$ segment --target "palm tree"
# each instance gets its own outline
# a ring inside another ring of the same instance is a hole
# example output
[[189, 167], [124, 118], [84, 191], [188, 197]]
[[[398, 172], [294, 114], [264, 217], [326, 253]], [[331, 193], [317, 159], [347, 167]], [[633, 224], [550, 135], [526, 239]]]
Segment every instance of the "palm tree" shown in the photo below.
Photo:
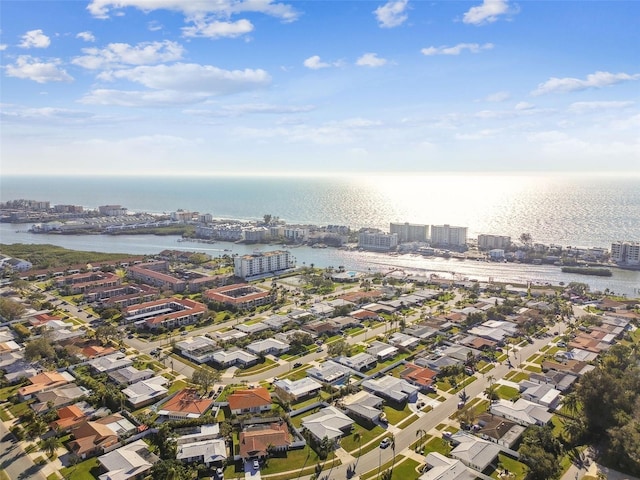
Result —
[[388, 469], [382, 473], [381, 480], [391, 480], [393, 475], [393, 471], [392, 469]]
[[564, 422], [563, 428], [563, 432], [568, 438], [569, 442], [577, 442], [585, 431], [585, 426], [583, 420], [570, 419]]
[[50, 458], [53, 457], [59, 447], [60, 448], [62, 445], [60, 439], [53, 435], [41, 441], [41, 449], [47, 453]]
[[390, 445], [392, 449], [393, 453], [392, 463], [390, 471], [390, 476], [389, 474], [388, 480], [390, 480], [392, 475], [395, 462], [396, 454], [396, 450], [395, 437], [392, 433], [390, 437], [391, 442]]
[[361, 446], [362, 438], [361, 434], [357, 431], [353, 434], [353, 438], [354, 442], [357, 442], [359, 446], [358, 453], [356, 460], [356, 463], [354, 468], [358, 468], [357, 467], [361, 453]]
[[564, 397], [563, 404], [564, 408], [571, 417], [575, 418], [578, 413], [580, 409], [579, 404], [579, 400], [575, 392], [571, 392]]
[[416, 447], [416, 452], [418, 452], [420, 448], [421, 449], [423, 442], [425, 434], [426, 436], [426, 431], [423, 429], [420, 429], [416, 430], [416, 437], [420, 436], [419, 441]]

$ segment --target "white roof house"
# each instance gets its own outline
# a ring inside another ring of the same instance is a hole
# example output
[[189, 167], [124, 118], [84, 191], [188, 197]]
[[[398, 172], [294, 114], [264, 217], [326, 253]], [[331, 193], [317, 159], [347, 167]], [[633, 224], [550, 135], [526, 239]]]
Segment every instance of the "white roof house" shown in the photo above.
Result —
[[213, 358], [213, 354], [219, 349], [216, 342], [204, 336], [195, 336], [197, 337], [192, 337], [180, 342], [176, 343], [175, 347], [180, 350], [182, 355], [198, 363], [205, 363]]
[[88, 361], [87, 362], [93, 369], [100, 373], [110, 372], [110, 371], [123, 368], [132, 365], [133, 361], [120, 352], [109, 355], [95, 358]]
[[458, 444], [451, 452], [451, 456], [458, 459], [468, 466], [476, 470], [481, 472], [490, 465], [502, 449], [497, 445], [464, 432], [458, 432], [451, 437], [452, 442]]
[[276, 355], [280, 355], [288, 351], [290, 347], [289, 344], [274, 338], [267, 338], [269, 339], [258, 340], [253, 342], [246, 346], [247, 350], [257, 355], [264, 355], [269, 354]]
[[333, 406], [329, 406], [322, 409], [318, 412], [307, 417], [303, 420], [302, 424], [314, 437], [320, 441], [326, 437], [330, 440], [336, 441], [340, 438], [352, 428], [354, 421], [339, 410]]
[[333, 384], [339, 384], [352, 374], [354, 373], [353, 370], [345, 366], [329, 360], [316, 367], [312, 367], [307, 370], [307, 375], [317, 379], [322, 382]]
[[376, 357], [365, 352], [361, 352], [351, 357], [341, 356], [336, 358], [335, 361], [352, 369], [360, 371], [364, 371], [369, 369], [375, 366], [377, 362]]
[[522, 425], [545, 425], [551, 420], [552, 414], [548, 412], [547, 408], [524, 399], [520, 398], [515, 403], [508, 400], [501, 399], [491, 405], [490, 413], [498, 415]]
[[258, 357], [250, 352], [247, 352], [241, 349], [237, 349], [233, 350], [219, 350], [212, 355], [212, 360], [223, 366], [240, 365], [249, 365], [258, 361]]
[[398, 403], [407, 402], [415, 402], [419, 391], [419, 387], [413, 385], [407, 381], [390, 376], [385, 375], [375, 379], [370, 379], [362, 382], [362, 387], [366, 390], [371, 392], [380, 397], [391, 400]]
[[430, 452], [426, 458], [426, 464], [430, 468], [421, 475], [418, 480], [474, 480], [477, 476], [470, 472], [468, 468], [459, 460], [447, 457], [437, 452]]
[[281, 391], [285, 399], [292, 398], [296, 400], [303, 397], [316, 393], [322, 388], [322, 384], [308, 377], [305, 377], [301, 379], [293, 381], [289, 379], [284, 379], [273, 382], [276, 392], [279, 395]]
[[395, 332], [389, 339], [389, 343], [394, 346], [400, 348], [413, 349], [419, 344], [420, 340], [413, 336], [400, 332]]
[[140, 476], [151, 469], [152, 465], [160, 459], [150, 452], [146, 443], [141, 439], [117, 449], [99, 457], [98, 458], [99, 463], [108, 471], [98, 477], [101, 480], [126, 480]]
[[165, 386], [168, 381], [165, 377], [158, 376], [132, 384], [121, 391], [127, 397], [127, 401], [135, 408], [142, 406], [164, 397], [168, 393], [168, 389]]
[[548, 408], [555, 408], [559, 402], [561, 393], [560, 390], [555, 389], [553, 385], [537, 383], [528, 381], [522, 381], [520, 385], [521, 396], [527, 400], [537, 403]]
[[177, 446], [177, 450], [176, 459], [185, 462], [201, 462], [210, 467], [213, 463], [220, 463], [225, 461], [227, 457], [227, 451], [224, 439], [208, 439], [210, 440], [197, 441], [190, 443], [182, 443]]
[[372, 342], [369, 348], [366, 349], [368, 354], [376, 356], [379, 360], [383, 361], [393, 357], [398, 353], [398, 348], [394, 346], [382, 342], [375, 340], [377, 341]]

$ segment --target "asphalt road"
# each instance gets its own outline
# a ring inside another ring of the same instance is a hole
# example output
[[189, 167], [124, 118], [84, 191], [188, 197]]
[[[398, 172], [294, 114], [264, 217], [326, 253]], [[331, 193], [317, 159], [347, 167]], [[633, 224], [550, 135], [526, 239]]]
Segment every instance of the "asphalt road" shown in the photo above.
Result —
[[40, 472], [41, 466], [36, 466], [20, 445], [2, 422], [0, 422], [0, 470], [4, 470], [10, 480], [46, 480], [46, 476]]

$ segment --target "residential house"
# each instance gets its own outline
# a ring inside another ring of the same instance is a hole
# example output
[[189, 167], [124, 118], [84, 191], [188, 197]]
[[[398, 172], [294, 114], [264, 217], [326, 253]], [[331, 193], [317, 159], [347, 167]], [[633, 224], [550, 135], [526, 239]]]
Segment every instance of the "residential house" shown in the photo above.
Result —
[[451, 436], [451, 441], [455, 446], [450, 453], [452, 457], [456, 458], [469, 467], [479, 472], [484, 471], [497, 457], [501, 450], [496, 444], [487, 441], [465, 432], [460, 431]]
[[519, 383], [519, 388], [521, 393], [521, 397], [525, 399], [536, 403], [550, 409], [555, 409], [559, 403], [561, 392], [553, 387], [552, 385], [546, 384], [541, 384], [524, 380]]
[[257, 355], [273, 355], [278, 356], [283, 354], [287, 352], [290, 348], [289, 344], [281, 341], [274, 338], [267, 338], [269, 339], [258, 340], [253, 342], [246, 346], [247, 350]]
[[548, 409], [540, 405], [521, 398], [514, 402], [501, 399], [491, 405], [490, 410], [492, 414], [498, 415], [522, 425], [537, 425], [542, 426], [547, 424], [552, 419], [552, 414], [548, 412]]
[[183, 389], [158, 407], [158, 415], [164, 417], [174, 420], [178, 420], [194, 418], [200, 418], [206, 411], [210, 409], [213, 404], [213, 400], [209, 399], [201, 398], [194, 389]]
[[341, 403], [343, 408], [347, 414], [367, 422], [370, 424], [374, 424], [379, 420], [382, 413], [381, 406], [382, 408], [383, 401], [380, 397], [371, 394], [365, 391], [361, 391], [357, 393], [344, 398]]
[[140, 439], [119, 448], [97, 458], [102, 469], [107, 472], [99, 475], [99, 480], [137, 480], [143, 478], [151, 469], [154, 464], [159, 461], [158, 457], [149, 451], [148, 446], [142, 439]]
[[524, 431], [526, 427], [510, 421], [502, 417], [488, 413], [481, 413], [476, 420], [476, 424], [480, 427], [476, 432], [481, 438], [498, 444], [510, 449], [515, 446]]
[[155, 375], [154, 371], [150, 369], [139, 370], [131, 365], [120, 369], [108, 372], [109, 378], [116, 383], [122, 385], [128, 385], [151, 378]]
[[218, 438], [216, 439], [201, 440], [188, 443], [181, 443], [177, 445], [176, 459], [186, 463], [191, 463], [195, 462], [202, 463], [209, 468], [216, 466], [221, 467], [225, 462], [227, 458], [227, 451], [225, 439]]
[[282, 421], [266, 424], [257, 424], [249, 426], [239, 433], [239, 451], [240, 455], [243, 459], [254, 458], [262, 458], [268, 455], [270, 450], [279, 451], [287, 451], [291, 443], [291, 436], [286, 422]]
[[302, 425], [319, 443], [326, 437], [337, 444], [340, 438], [349, 433], [353, 427], [354, 421], [335, 407], [331, 406], [322, 409], [318, 412], [304, 418]]
[[357, 354], [350, 357], [342, 356], [335, 358], [335, 362], [339, 363], [351, 369], [356, 370], [362, 372], [369, 370], [376, 366], [377, 362], [376, 357], [365, 352], [361, 352]]
[[426, 367], [422, 367], [412, 363], [407, 363], [404, 370], [400, 374], [400, 378], [401, 378], [418, 387], [423, 391], [431, 391], [435, 389], [435, 379], [437, 375], [437, 372]]
[[228, 395], [227, 400], [229, 404], [229, 408], [232, 414], [256, 413], [260, 412], [269, 411], [271, 408], [271, 396], [268, 390], [263, 387], [258, 387], [256, 388], [235, 390], [232, 394]]
[[215, 341], [203, 336], [195, 336], [176, 343], [175, 348], [179, 350], [182, 356], [192, 360], [197, 363], [205, 363], [212, 360], [215, 352], [220, 349]]
[[157, 376], [134, 383], [121, 391], [127, 398], [127, 402], [135, 409], [137, 409], [160, 400], [167, 395], [168, 391], [166, 387], [168, 380], [162, 376]]
[[426, 458], [426, 464], [428, 468], [417, 480], [476, 480], [476, 474], [471, 472], [460, 460], [447, 457], [437, 452], [429, 452]]
[[371, 342], [370, 346], [367, 349], [367, 353], [374, 356], [380, 361], [385, 361], [394, 357], [398, 352], [398, 348], [382, 342], [376, 340], [376, 341]]
[[24, 386], [18, 389], [18, 398], [22, 401], [32, 398], [35, 394], [62, 386], [74, 381], [74, 377], [67, 372], [59, 372], [52, 371], [41, 373], [29, 378], [30, 385]]
[[36, 394], [36, 401], [29, 406], [38, 414], [43, 414], [54, 408], [58, 408], [70, 405], [82, 396], [89, 395], [91, 392], [85, 388], [77, 386], [74, 382], [66, 385], [55, 388], [51, 390], [40, 392]]
[[308, 377], [296, 380], [284, 379], [278, 380], [273, 382], [275, 393], [281, 400], [288, 402], [296, 402], [302, 399], [315, 396], [322, 389], [322, 384]]
[[312, 367], [307, 370], [307, 376], [314, 378], [323, 383], [334, 385], [342, 385], [354, 373], [352, 369], [333, 361], [329, 360], [322, 363], [316, 367]]
[[385, 375], [375, 379], [369, 379], [362, 382], [362, 387], [366, 390], [384, 399], [396, 404], [400, 404], [408, 402], [412, 403], [416, 401], [418, 396], [419, 388], [404, 380]]
[[66, 432], [78, 426], [87, 420], [87, 416], [83, 410], [79, 406], [74, 404], [75, 405], [66, 406], [58, 409], [56, 412], [58, 419], [52, 422], [50, 426], [52, 430], [58, 430], [62, 432]]
[[259, 357], [251, 353], [238, 348], [234, 348], [227, 350], [218, 350], [212, 354], [212, 361], [222, 368], [227, 368], [232, 366], [236, 366], [244, 368], [255, 364], [259, 361]]

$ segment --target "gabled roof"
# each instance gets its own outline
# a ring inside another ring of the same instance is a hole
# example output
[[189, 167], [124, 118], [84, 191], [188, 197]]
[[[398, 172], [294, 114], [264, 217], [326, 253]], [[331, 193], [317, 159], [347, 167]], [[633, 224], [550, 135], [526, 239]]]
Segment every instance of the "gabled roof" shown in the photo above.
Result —
[[183, 389], [161, 406], [159, 412], [160, 415], [175, 416], [182, 416], [188, 418], [198, 418], [212, 406], [213, 400], [200, 398], [200, 397], [194, 389]]
[[322, 439], [326, 437], [330, 440], [334, 440], [343, 436], [345, 430], [353, 425], [354, 421], [333, 406], [329, 406], [324, 408], [318, 412], [307, 417], [303, 420], [302, 425], [306, 428], [318, 439]]
[[268, 390], [263, 387], [259, 387], [251, 389], [236, 390], [232, 394], [228, 395], [227, 399], [229, 403], [229, 407], [232, 411], [237, 410], [243, 410], [265, 406], [271, 404], [271, 396]]

